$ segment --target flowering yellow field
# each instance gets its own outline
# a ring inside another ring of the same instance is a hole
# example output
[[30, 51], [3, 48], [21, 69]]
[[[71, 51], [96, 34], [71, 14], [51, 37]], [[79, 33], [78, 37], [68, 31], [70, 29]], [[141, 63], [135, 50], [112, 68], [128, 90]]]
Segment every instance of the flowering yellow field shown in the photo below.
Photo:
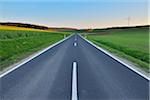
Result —
[[0, 30], [21, 30], [34, 31], [38, 31], [42, 32], [40, 31], [47, 32], [54, 32], [54, 30], [53, 29], [45, 30], [36, 29], [30, 28], [17, 27], [13, 26], [6, 26], [0, 25]]

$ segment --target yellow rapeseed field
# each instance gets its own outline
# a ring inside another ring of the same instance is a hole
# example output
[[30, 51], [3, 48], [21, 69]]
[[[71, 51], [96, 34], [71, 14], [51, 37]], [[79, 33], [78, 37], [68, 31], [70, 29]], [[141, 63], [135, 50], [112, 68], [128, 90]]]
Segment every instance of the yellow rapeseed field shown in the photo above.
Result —
[[42, 32], [40, 31], [47, 32], [54, 32], [54, 30], [53, 29], [45, 30], [36, 29], [30, 28], [26, 28], [13, 26], [8, 26], [0, 25], [0, 30], [21, 30], [34, 31], [38, 31]]

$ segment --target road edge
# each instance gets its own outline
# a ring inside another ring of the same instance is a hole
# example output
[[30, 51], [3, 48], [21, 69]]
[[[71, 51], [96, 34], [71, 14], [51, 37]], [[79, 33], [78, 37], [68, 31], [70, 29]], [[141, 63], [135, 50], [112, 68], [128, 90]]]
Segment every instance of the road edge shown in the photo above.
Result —
[[110, 57], [123, 65], [137, 74], [150, 81], [150, 77], [147, 76], [142, 73], [134, 68], [135, 67], [132, 67], [128, 64], [127, 64], [113, 55], [109, 52], [98, 46], [92, 42], [80, 35], [79, 34], [80, 37], [90, 44], [97, 49], [101, 51]]
[[53, 44], [41, 50], [36, 52], [36, 53], [31, 54], [30, 56], [25, 58], [18, 62], [12, 65], [10, 65], [9, 69], [5, 68], [7, 69], [1, 72], [0, 73], [0, 78], [1, 78], [13, 71], [25, 64], [35, 58], [42, 54], [48, 50], [52, 48], [65, 41], [71, 37], [72, 36], [74, 35], [72, 33], [71, 35]]

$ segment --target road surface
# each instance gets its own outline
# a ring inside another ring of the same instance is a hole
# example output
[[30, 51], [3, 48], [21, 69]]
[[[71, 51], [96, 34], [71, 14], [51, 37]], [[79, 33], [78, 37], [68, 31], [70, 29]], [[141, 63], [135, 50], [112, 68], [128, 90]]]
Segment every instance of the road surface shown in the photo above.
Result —
[[0, 93], [1, 100], [71, 100], [72, 92], [72, 76], [73, 62], [76, 62], [77, 68], [77, 90], [78, 100], [149, 100], [149, 81], [136, 73], [132, 71], [125, 66], [108, 56], [94, 47], [83, 39], [78, 35], [74, 35], [69, 38], [63, 42], [54, 47], [47, 51], [15, 70], [1, 78], [0, 79], [1, 84]]

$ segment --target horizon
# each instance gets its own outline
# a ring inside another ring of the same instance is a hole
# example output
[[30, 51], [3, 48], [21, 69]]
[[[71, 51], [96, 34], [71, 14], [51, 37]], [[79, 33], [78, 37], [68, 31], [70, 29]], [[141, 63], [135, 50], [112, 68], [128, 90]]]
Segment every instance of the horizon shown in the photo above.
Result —
[[126, 27], [132, 27], [145, 26], [150, 26], [150, 24], [146, 24], [136, 25], [125, 26], [127, 25], [123, 26], [113, 26], [103, 27], [99, 28], [101, 27], [91, 28], [81, 28], [67, 27], [52, 27], [54, 26], [50, 27], [52, 26], [40, 25], [42, 24], [29, 23], [15, 22], [0, 22], [1, 23], [16, 23], [25, 24], [29, 24], [33, 25], [42, 26], [50, 28], [64, 28], [75, 29], [80, 30], [84, 29], [82, 30], [86, 29], [84, 30], [89, 29], [103, 29], [110, 28], [114, 28], [119, 27], [117, 28]]
[[20, 2], [16, 0], [8, 1], [10, 0], [4, 1], [2, 0], [1, 3], [0, 12], [2, 16], [0, 18], [0, 22], [15, 22], [28, 23], [46, 26], [51, 27], [65, 27], [81, 29], [85, 29], [102, 28], [111, 27], [130, 26], [149, 25], [148, 16], [148, 1], [144, 0], [140, 0], [136, 1], [134, 0], [130, 1], [126, 1], [124, 0], [121, 2], [117, 0], [113, 0], [112, 2], [105, 2], [102, 0], [98, 2], [97, 0], [92, 1], [90, 0], [84, 0], [84, 2], [79, 2], [81, 1], [75, 2], [70, 2], [66, 0], [59, 2], [61, 1], [53, 2], [44, 1], [38, 0], [36, 3], [34, 0], [28, 1], [25, 2], [24, 0], [20, 1]]

